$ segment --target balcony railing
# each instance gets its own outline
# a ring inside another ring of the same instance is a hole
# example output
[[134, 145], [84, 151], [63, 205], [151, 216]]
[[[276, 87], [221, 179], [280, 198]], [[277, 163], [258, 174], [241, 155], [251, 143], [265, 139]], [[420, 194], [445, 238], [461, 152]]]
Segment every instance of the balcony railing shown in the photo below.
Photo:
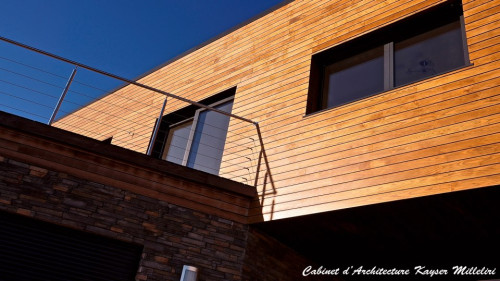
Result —
[[[139, 152], [152, 155], [154, 146], [163, 142], [157, 141], [160, 134], [166, 143], [169, 135], [159, 129], [173, 126], [174, 121], [164, 119], [164, 116], [177, 115], [175, 120], [189, 120], [194, 118], [181, 109], [189, 107], [199, 109], [197, 115], [201, 111], [209, 111], [213, 115], [225, 116], [228, 121], [227, 127], [221, 128], [215, 123], [205, 123], [205, 130], [196, 130], [196, 122], [186, 141], [192, 145], [195, 138], [211, 138], [223, 144], [223, 150], [215, 161], [220, 163], [220, 167], [217, 171], [203, 168], [203, 164], [191, 165], [185, 160], [175, 162], [217, 174], [223, 177], [251, 185], [256, 185], [260, 175], [270, 176], [268, 164], [261, 133], [258, 123], [217, 107], [193, 101], [185, 97], [165, 91], [163, 85], [149, 86], [146, 79], [131, 80], [37, 49], [0, 36], [0, 48], [5, 51], [0, 53], [0, 110], [83, 135], [102, 141], [109, 141], [115, 145]], [[214, 153], [204, 153], [198, 149], [199, 156], [209, 159]], [[210, 147], [210, 141], [205, 144], [207, 152], [221, 147]], [[227, 130], [225, 138], [217, 134], [217, 130]], [[165, 153], [156, 153], [158, 158], [165, 157]]]

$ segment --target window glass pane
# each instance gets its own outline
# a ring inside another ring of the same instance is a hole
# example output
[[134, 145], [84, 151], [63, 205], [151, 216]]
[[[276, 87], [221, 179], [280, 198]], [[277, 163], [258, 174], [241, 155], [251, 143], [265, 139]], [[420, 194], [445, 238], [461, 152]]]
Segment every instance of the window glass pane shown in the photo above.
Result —
[[381, 46], [335, 63], [327, 67], [325, 77], [323, 107], [327, 108], [339, 105], [359, 99], [384, 90], [384, 53], [383, 46]]
[[461, 27], [460, 20], [446, 25], [411, 38], [400, 42], [395, 42], [395, 56], [394, 60], [395, 68], [395, 86], [400, 86], [406, 84], [448, 71], [465, 65]]
[[173, 163], [182, 164], [188, 139], [193, 121], [188, 121], [190, 122], [185, 122], [181, 124], [170, 128], [166, 146], [166, 150], [165, 154], [164, 159]]
[[[187, 166], [217, 175], [220, 167], [229, 123], [229, 117], [213, 111], [205, 110], [199, 113], [191, 147], [189, 154]], [[232, 109], [233, 101], [230, 101], [215, 107], [216, 108], [230, 113]]]

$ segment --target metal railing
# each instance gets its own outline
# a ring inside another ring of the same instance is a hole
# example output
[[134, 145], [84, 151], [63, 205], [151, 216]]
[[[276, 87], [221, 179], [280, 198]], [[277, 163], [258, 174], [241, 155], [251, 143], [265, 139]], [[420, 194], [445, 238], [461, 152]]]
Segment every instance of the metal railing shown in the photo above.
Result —
[[[162, 120], [165, 115], [178, 115], [174, 120], [189, 120], [192, 116], [184, 115], [180, 109], [189, 106], [211, 111], [229, 117], [228, 128], [218, 128], [211, 124], [204, 137], [216, 138], [210, 132], [227, 129], [227, 136], [222, 140], [225, 144], [220, 169], [220, 175], [230, 179], [252, 185], [257, 185], [262, 163], [266, 175], [270, 177], [270, 172], [259, 124], [249, 119], [167, 92], [163, 90], [98, 69], [0, 36], [0, 40], [12, 47], [20, 48], [31, 54], [18, 56], [0, 56], [0, 95], [2, 101], [0, 109], [12, 113], [100, 140], [112, 139], [113, 144], [150, 155], [159, 133], [162, 123], [168, 124], [169, 120]], [[55, 71], [46, 69], [47, 63], [35, 64], [29, 59], [33, 54], [40, 55], [58, 64]], [[68, 79], [67, 73], [69, 66], [73, 69]], [[44, 120], [49, 111], [53, 111], [46, 122]], [[97, 82], [104, 79], [113, 81]], [[199, 157], [210, 157], [210, 155], [202, 155]]]

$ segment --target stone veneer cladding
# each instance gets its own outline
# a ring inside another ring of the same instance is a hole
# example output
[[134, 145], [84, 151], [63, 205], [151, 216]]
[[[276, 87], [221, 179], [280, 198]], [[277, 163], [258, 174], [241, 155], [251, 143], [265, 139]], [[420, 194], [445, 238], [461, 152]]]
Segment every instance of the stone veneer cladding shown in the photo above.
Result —
[[136, 280], [179, 280], [183, 265], [192, 265], [199, 268], [199, 280], [241, 280], [241, 273], [247, 238], [248, 226], [211, 215], [195, 211], [155, 199], [110, 186], [105, 185], [9, 159], [0, 156], [0, 209], [16, 213], [61, 225], [126, 241], [145, 245]]

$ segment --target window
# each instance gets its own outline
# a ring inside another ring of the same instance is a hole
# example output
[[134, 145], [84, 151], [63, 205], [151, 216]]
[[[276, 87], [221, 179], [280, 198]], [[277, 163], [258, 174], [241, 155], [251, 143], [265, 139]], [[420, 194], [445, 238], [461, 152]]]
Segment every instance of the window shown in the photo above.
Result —
[[[183, 109], [167, 115], [162, 118], [162, 122], [157, 140], [154, 145], [152, 155], [168, 161], [217, 175], [220, 169], [230, 117], [219, 113], [202, 108], [197, 108], [192, 106]], [[225, 112], [231, 113], [235, 88], [200, 102]]]
[[403, 85], [454, 69], [465, 65], [465, 54], [462, 33], [462, 27], [461, 20], [457, 20], [453, 22], [439, 27], [407, 39], [394, 43], [394, 86], [398, 86]]
[[[194, 117], [180, 123], [171, 126], [168, 133], [166, 146], [162, 158], [169, 161], [214, 174], [218, 174], [221, 163], [227, 131], [229, 123], [229, 117], [216, 112], [204, 109], [200, 109], [195, 112]], [[230, 113], [232, 108], [233, 103], [232, 98], [209, 106]]]
[[449, 1], [409, 18], [313, 56], [312, 60], [307, 113], [310, 113], [344, 104], [385, 91], [450, 71], [468, 65], [469, 61], [461, 6], [459, 1]]
[[[377, 47], [372, 49], [342, 60], [325, 67], [325, 84], [323, 85], [324, 95], [322, 107], [327, 108], [331, 107], [364, 97], [373, 93], [384, 91], [384, 75], [383, 71], [384, 63], [384, 51], [383, 47]], [[363, 84], [356, 81], [363, 76]]]

